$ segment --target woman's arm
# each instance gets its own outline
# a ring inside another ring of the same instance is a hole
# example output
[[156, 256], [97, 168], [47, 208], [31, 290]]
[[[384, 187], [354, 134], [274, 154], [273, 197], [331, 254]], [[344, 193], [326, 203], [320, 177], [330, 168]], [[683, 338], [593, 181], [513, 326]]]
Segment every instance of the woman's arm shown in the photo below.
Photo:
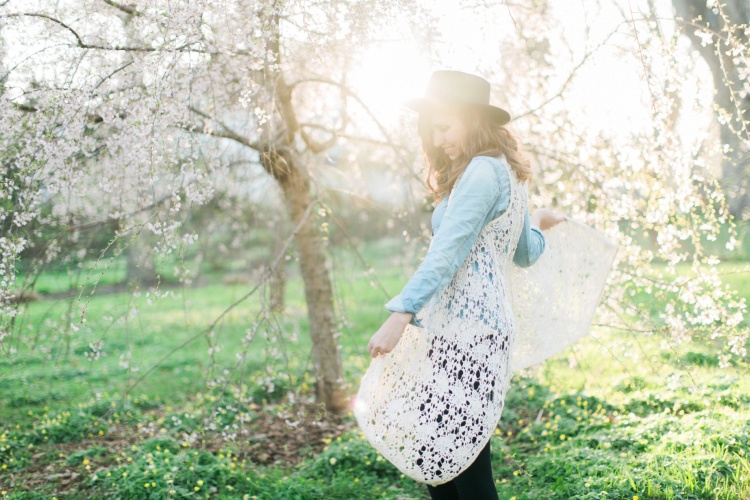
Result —
[[529, 267], [537, 261], [544, 251], [546, 246], [545, 238], [541, 230], [533, 226], [530, 217], [528, 207], [525, 212], [524, 223], [518, 243], [513, 257], [514, 263], [520, 267]]
[[431, 297], [449, 283], [469, 253], [490, 212], [496, 203], [501, 191], [498, 172], [502, 167], [499, 162], [488, 157], [474, 157], [453, 189], [450, 200], [438, 229], [432, 240], [427, 254], [417, 270], [398, 295], [392, 298], [385, 306], [389, 311], [412, 314], [411, 323], [421, 327], [415, 316]]
[[543, 253], [546, 247], [546, 240], [541, 230], [547, 229], [567, 219], [566, 216], [557, 214], [547, 209], [541, 209], [536, 211], [530, 216], [527, 208], [525, 216], [524, 225], [514, 256], [514, 262], [521, 267], [528, 267], [534, 264]]
[[497, 173], [503, 167], [488, 157], [475, 157], [470, 163], [454, 187], [450, 200], [440, 225], [432, 239], [427, 255], [415, 273], [400, 293], [385, 305], [392, 313], [370, 340], [367, 348], [372, 357], [391, 351], [399, 340], [408, 323], [421, 327], [421, 321], [416, 320], [416, 314], [433, 294], [449, 283], [469, 253], [490, 212], [500, 196], [502, 179]]

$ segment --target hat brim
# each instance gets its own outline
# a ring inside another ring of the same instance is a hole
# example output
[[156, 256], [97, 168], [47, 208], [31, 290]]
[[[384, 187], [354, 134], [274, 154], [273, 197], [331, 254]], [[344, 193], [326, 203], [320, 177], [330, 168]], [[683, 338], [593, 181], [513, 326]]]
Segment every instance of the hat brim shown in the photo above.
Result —
[[499, 107], [488, 104], [484, 104], [466, 101], [444, 101], [423, 97], [410, 99], [401, 103], [406, 107], [421, 114], [432, 110], [437, 107], [447, 104], [458, 104], [476, 108], [490, 116], [496, 122], [501, 125], [508, 123], [511, 119], [510, 114], [505, 110]]

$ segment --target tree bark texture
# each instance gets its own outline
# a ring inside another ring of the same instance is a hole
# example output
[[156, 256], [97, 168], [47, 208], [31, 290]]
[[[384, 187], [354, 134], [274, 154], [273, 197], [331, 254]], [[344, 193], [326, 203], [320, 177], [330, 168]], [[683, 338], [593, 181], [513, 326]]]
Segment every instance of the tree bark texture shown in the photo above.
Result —
[[[335, 322], [332, 286], [325, 256], [323, 239], [313, 216], [308, 216], [294, 236], [294, 242], [299, 254], [301, 272], [304, 284], [316, 382], [316, 401], [323, 402], [327, 410], [336, 413], [344, 412], [348, 407], [338, 342], [335, 336]], [[296, 142], [300, 127], [292, 100], [292, 88], [285, 82], [283, 74], [269, 62], [262, 75], [268, 89], [272, 89], [275, 99], [269, 103], [270, 111], [278, 117], [279, 127], [271, 129], [269, 121], [264, 128], [263, 144], [259, 149], [262, 164], [268, 173], [276, 179], [282, 189], [285, 204], [295, 227], [299, 226], [313, 200], [309, 175], [297, 151]], [[267, 47], [277, 65], [281, 63], [279, 16], [273, 13], [266, 21], [274, 34]], [[315, 152], [316, 148], [306, 140], [307, 150]], [[282, 134], [277, 135], [273, 130], [282, 130]]]
[[[334, 336], [335, 328], [333, 293], [322, 240], [314, 217], [308, 216], [294, 237], [294, 242], [299, 254], [300, 266], [304, 283], [305, 295], [308, 311], [314, 368], [316, 375], [316, 400], [324, 402], [326, 409], [336, 413], [345, 411], [348, 406], [348, 399], [346, 395], [341, 358], [337, 340]], [[273, 155], [272, 172], [283, 190], [285, 203], [295, 227], [300, 223], [312, 199], [309, 179], [305, 170], [299, 167], [299, 161], [295, 153], [287, 152], [282, 155]]]
[[[747, 24], [750, 19], [750, 0], [723, 0], [722, 5], [723, 12], [728, 18], [731, 26], [726, 26], [723, 18], [706, 5], [706, 0], [672, 0], [676, 15], [684, 19], [685, 23], [678, 23], [683, 31], [690, 39], [694, 48], [699, 52], [710, 68], [716, 93], [713, 101], [732, 118], [725, 123], [720, 123], [720, 137], [722, 145], [728, 145], [730, 149], [722, 163], [722, 185], [728, 197], [730, 213], [737, 218], [742, 219], [744, 212], [750, 209], [750, 153], [747, 148], [748, 134], [748, 125], [750, 118], [750, 95], [741, 91], [746, 83], [740, 75], [741, 69], [727, 53], [730, 48], [724, 40], [727, 28], [732, 29], [733, 35], [747, 45], [748, 40], [741, 26]], [[697, 23], [722, 36], [713, 38], [714, 42], [704, 46], [700, 38], [695, 33]], [[698, 20], [692, 25], [692, 21], [700, 16]]]

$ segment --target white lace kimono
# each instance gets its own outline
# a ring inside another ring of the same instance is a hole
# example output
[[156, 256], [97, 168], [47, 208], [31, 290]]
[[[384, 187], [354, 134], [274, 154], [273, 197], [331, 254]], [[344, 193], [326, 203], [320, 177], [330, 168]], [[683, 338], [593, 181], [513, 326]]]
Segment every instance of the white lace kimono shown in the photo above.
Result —
[[508, 209], [482, 228], [470, 252], [448, 286], [436, 293], [417, 314], [424, 328], [408, 324], [399, 342], [391, 352], [374, 358], [362, 379], [354, 403], [354, 414], [364, 435], [380, 453], [406, 475], [419, 482], [437, 486], [453, 479], [471, 465], [490, 438], [501, 416], [512, 372], [542, 361], [587, 334], [616, 250], [615, 245], [591, 228], [570, 220], [558, 224], [545, 232], [546, 248], [538, 261], [529, 268], [520, 268], [513, 263], [513, 256], [522, 230], [527, 203], [527, 186], [518, 182], [512, 168], [504, 162], [509, 171], [511, 193]]

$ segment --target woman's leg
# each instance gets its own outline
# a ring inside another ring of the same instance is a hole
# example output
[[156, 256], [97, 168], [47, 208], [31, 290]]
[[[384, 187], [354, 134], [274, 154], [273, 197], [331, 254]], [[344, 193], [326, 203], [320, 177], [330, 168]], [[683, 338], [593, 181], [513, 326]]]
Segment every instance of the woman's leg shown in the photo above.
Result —
[[464, 471], [451, 481], [437, 486], [426, 485], [433, 500], [498, 500], [497, 492], [492, 475], [491, 464], [490, 439], [473, 463]]
[[430, 496], [432, 500], [461, 500], [455, 484], [455, 477], [454, 479], [445, 483], [435, 486], [427, 485]]
[[491, 465], [491, 460], [490, 439], [471, 466], [454, 479], [455, 484], [461, 499], [472, 500], [498, 500], [498, 497], [492, 474]]

